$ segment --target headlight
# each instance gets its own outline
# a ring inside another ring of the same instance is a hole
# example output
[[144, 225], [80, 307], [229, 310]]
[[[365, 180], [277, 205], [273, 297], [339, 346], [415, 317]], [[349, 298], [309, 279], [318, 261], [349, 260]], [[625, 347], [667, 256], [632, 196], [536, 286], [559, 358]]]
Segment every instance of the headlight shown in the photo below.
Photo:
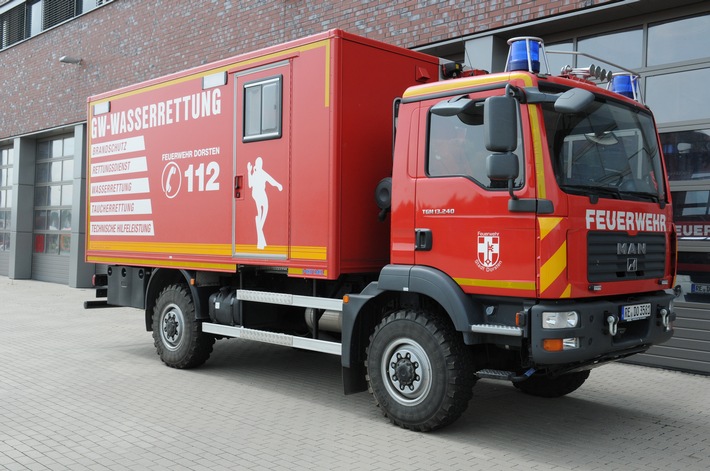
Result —
[[542, 312], [542, 329], [560, 329], [573, 328], [577, 327], [579, 319], [579, 314], [575, 311], [569, 311], [565, 312]]

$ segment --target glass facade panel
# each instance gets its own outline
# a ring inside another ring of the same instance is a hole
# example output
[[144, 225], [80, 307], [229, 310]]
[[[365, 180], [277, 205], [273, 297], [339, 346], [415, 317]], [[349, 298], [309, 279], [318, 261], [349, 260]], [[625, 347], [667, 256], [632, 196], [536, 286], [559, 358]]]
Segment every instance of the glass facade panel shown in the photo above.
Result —
[[710, 118], [710, 112], [707, 107], [710, 102], [710, 88], [698, 85], [710, 82], [710, 68], [707, 68], [648, 77], [646, 81], [646, 103], [654, 112], [657, 122], [663, 124], [681, 121], [698, 120], [706, 120]]
[[49, 182], [49, 163], [41, 163], [36, 165], [35, 176], [36, 183], [45, 183]]
[[62, 188], [61, 185], [54, 185], [49, 187], [49, 199], [48, 206], [57, 206], [61, 205], [61, 192]]
[[9, 233], [0, 233], [0, 241], [2, 244], [1, 248], [0, 246], [0, 251], [10, 251], [11, 247], [11, 237]]
[[[65, 255], [69, 253], [70, 244], [67, 232], [71, 230], [71, 209], [73, 193], [73, 168], [74, 137], [62, 137], [38, 142], [37, 149], [35, 199], [35, 239], [34, 252], [59, 255]], [[64, 235], [68, 239], [61, 239]]]
[[47, 230], [47, 210], [35, 210], [35, 217], [34, 230]]
[[62, 231], [71, 230], [71, 210], [61, 210], [61, 226], [60, 228]]
[[[575, 63], [575, 56], [570, 54], [565, 54], [547, 53], [547, 59], [550, 69], [550, 74], [555, 75], [559, 75], [562, 68], [568, 65], [574, 67]], [[566, 41], [568, 42], [556, 43], [544, 46], [547, 51], [574, 51], [573, 41]]]
[[[643, 65], [643, 30], [640, 28], [632, 30], [616, 32], [608, 34], [585, 38], [579, 40], [577, 50], [600, 58], [631, 69], [638, 68]], [[618, 68], [606, 63], [582, 56], [578, 58], [578, 67], [586, 67], [592, 64], [615, 70]]]
[[69, 235], [60, 235], [59, 238], [59, 254], [62, 255], [69, 255], [70, 251], [71, 240], [71, 236]]
[[648, 56], [647, 60], [648, 66], [652, 66], [698, 59], [710, 57], [710, 37], [707, 33], [710, 29], [710, 15], [678, 20], [649, 26], [648, 33]]
[[50, 157], [50, 141], [42, 141], [37, 143], [37, 153], [36, 157], [38, 160], [41, 159], [46, 159]]
[[50, 182], [62, 182], [62, 166], [63, 162], [54, 162], [50, 164]]
[[44, 253], [51, 254], [59, 254], [59, 234], [47, 234], [45, 238], [45, 248]]
[[74, 137], [69, 137], [64, 139], [63, 148], [63, 156], [73, 156], [74, 154]]
[[62, 138], [57, 140], [51, 141], [52, 142], [51, 157], [55, 158], [63, 156], [63, 142]]
[[13, 192], [12, 187], [13, 171], [12, 167], [13, 163], [13, 148], [9, 147], [0, 149], [0, 252], [9, 250], [10, 247], [12, 211], [12, 198]]
[[65, 181], [72, 180], [73, 176], [73, 168], [74, 168], [73, 164], [74, 164], [73, 160], [69, 159], [70, 160], [64, 160], [62, 163], [62, 170], [63, 180]]
[[72, 185], [66, 185], [66, 184], [61, 186], [61, 205], [64, 206], [71, 206], [72, 203], [73, 189]]
[[669, 177], [670, 181], [689, 180], [710, 180], [710, 129], [701, 129], [697, 130], [665, 133], [660, 134]]

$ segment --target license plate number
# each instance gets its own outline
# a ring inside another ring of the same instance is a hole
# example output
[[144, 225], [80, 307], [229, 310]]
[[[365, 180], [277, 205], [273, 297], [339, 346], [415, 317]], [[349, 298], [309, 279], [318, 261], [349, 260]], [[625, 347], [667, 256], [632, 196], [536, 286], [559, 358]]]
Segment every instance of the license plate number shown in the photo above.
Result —
[[710, 293], [710, 285], [704, 284], [692, 284], [691, 287], [691, 292], [694, 293], [699, 293], [706, 294]]
[[645, 304], [641, 304], [622, 306], [621, 313], [621, 320], [626, 321], [631, 321], [643, 319], [650, 317], [651, 313], [651, 304], [646, 302]]

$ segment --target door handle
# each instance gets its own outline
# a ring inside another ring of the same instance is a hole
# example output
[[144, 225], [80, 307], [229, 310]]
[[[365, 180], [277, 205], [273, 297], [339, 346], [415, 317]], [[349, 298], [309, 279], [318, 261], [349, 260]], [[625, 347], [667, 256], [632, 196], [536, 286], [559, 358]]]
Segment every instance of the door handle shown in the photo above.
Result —
[[417, 228], [415, 231], [415, 251], [429, 251], [432, 249], [433, 241], [433, 237], [432, 233], [430, 229]]
[[234, 179], [234, 198], [239, 199], [241, 199], [241, 190], [243, 186], [243, 175], [236, 175]]

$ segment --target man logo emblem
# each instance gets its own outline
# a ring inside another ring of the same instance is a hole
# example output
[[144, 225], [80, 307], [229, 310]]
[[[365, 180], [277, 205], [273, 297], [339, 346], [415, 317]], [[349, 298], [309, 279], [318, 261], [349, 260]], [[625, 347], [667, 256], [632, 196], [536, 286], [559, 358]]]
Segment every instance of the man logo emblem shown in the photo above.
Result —
[[638, 259], [636, 258], [628, 258], [627, 261], [627, 272], [634, 272], [638, 271]]

